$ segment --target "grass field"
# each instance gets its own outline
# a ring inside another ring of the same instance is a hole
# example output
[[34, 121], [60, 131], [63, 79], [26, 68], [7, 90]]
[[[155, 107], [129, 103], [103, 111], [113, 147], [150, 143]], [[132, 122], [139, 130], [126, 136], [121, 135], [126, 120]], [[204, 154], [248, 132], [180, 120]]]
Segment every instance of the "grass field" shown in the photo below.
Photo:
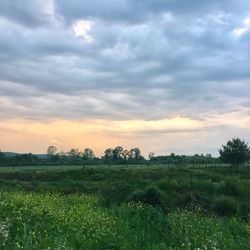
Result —
[[131, 166], [127, 167], [113, 166], [76, 166], [54, 167], [40, 167], [0, 168], [0, 249], [250, 249], [250, 228], [249, 224], [250, 204], [250, 169], [242, 166], [233, 173], [229, 167], [169, 168], [162, 166]]
[[[8, 166], [4, 167], [4, 166], [0, 167], [0, 173], [3, 172], [26, 172], [33, 171], [37, 172], [54, 171], [52, 172], [59, 171], [69, 170], [82, 169], [83, 167], [102, 168], [107, 168], [105, 167], [114, 168], [123, 168], [127, 169], [144, 168], [183, 168], [183, 166], [177, 166], [169, 164], [154, 164], [142, 165], [138, 164], [132, 165], [133, 164], [127, 165], [115, 165], [113, 164], [109, 166], [107, 165], [61, 165], [55, 166], [57, 165], [49, 166], [14, 166], [12, 167]], [[220, 168], [224, 167], [228, 167], [228, 164], [200, 164], [198, 165], [190, 165], [184, 166], [189, 168], [190, 169], [214, 168], [218, 167]]]

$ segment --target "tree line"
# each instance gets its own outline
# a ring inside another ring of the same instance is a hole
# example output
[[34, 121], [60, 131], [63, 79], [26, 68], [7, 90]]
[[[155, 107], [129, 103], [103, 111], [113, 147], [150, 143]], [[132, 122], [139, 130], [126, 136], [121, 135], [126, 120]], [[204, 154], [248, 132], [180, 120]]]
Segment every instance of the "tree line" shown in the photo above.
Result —
[[84, 165], [109, 164], [107, 165], [116, 164], [157, 164], [180, 165], [188, 165], [211, 164], [228, 163], [234, 166], [246, 163], [250, 160], [250, 149], [245, 141], [238, 138], [229, 141], [219, 149], [220, 157], [214, 157], [209, 154], [181, 155], [177, 155], [173, 153], [169, 155], [157, 156], [152, 152], [148, 154], [148, 160], [144, 156], [143, 157], [139, 148], [133, 148], [129, 150], [125, 149], [121, 146], [117, 146], [114, 148], [107, 148], [104, 152], [103, 156], [99, 157], [96, 157], [93, 150], [89, 148], [85, 148], [82, 152], [78, 149], [72, 149], [67, 152], [60, 151], [60, 153], [55, 146], [49, 146], [46, 153], [43, 158], [30, 153], [24, 154], [18, 154], [8, 157], [0, 151], [0, 166], [10, 166], [33, 165]]
[[125, 149], [121, 146], [117, 146], [114, 148], [109, 148], [104, 151], [104, 155], [100, 157], [97, 157], [92, 149], [86, 148], [82, 151], [78, 149], [71, 149], [67, 152], [60, 151], [60, 153], [55, 146], [49, 146], [45, 155], [39, 156], [30, 153], [22, 154], [18, 154], [11, 156], [7, 156], [0, 151], [0, 166], [10, 166], [33, 165], [80, 165], [84, 164], [88, 165], [93, 164], [144, 164], [148, 161], [141, 155], [141, 152], [139, 148], [133, 148], [129, 150]]

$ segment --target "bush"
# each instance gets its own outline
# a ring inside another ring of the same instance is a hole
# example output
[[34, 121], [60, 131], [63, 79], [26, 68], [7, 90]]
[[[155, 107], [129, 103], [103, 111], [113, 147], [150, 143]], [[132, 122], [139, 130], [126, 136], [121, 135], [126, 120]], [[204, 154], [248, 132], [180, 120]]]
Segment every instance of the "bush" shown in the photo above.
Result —
[[239, 210], [241, 218], [243, 218], [245, 221], [250, 222], [250, 204], [248, 203], [245, 203], [241, 204], [241, 205]]
[[164, 209], [164, 198], [162, 193], [157, 186], [149, 186], [144, 190], [136, 190], [131, 193], [127, 200], [128, 201], [132, 201], [139, 202], [147, 204], [154, 206], [158, 206]]
[[188, 194], [184, 194], [181, 198], [178, 205], [183, 208], [196, 208], [198, 207], [204, 209], [202, 210], [206, 210], [210, 208], [211, 204], [211, 200], [207, 197], [203, 195], [201, 195], [194, 193], [186, 193]]
[[164, 191], [166, 191], [170, 190], [170, 186], [169, 181], [168, 179], [162, 179], [156, 182], [156, 183], [159, 188]]
[[138, 189], [134, 191], [129, 195], [129, 196], [127, 200], [129, 203], [129, 201], [140, 202], [144, 202], [144, 198], [145, 192], [142, 190]]
[[214, 193], [216, 190], [214, 183], [210, 181], [200, 180], [196, 180], [194, 181], [192, 186], [193, 186], [197, 189], [195, 190], [202, 191], [209, 193]]
[[159, 206], [163, 208], [164, 207], [163, 196], [161, 192], [157, 186], [150, 186], [146, 188], [145, 192], [145, 196], [144, 196], [146, 203], [147, 203], [154, 206]]
[[221, 197], [216, 200], [215, 199], [214, 209], [215, 213], [216, 213], [221, 216], [231, 216], [236, 214], [237, 212], [237, 202], [233, 199], [229, 197], [223, 196], [225, 197]]
[[240, 195], [240, 191], [238, 187], [236, 182], [232, 180], [227, 180], [225, 183], [225, 185], [223, 189], [225, 195], [235, 196], [239, 196]]

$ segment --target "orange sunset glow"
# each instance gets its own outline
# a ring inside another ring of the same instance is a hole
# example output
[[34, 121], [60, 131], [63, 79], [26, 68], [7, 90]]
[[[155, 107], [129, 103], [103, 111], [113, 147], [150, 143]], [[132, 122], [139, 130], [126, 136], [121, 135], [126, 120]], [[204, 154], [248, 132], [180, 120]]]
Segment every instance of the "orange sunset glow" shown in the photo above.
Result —
[[[226, 115], [222, 115], [204, 120], [197, 120], [186, 117], [177, 116], [168, 119], [154, 120], [131, 120], [113, 121], [101, 119], [79, 120], [57, 120], [35, 121], [24, 119], [7, 119], [2, 121], [0, 127], [0, 137], [6, 151], [31, 152], [38, 153], [46, 151], [48, 145], [54, 145], [61, 150], [68, 150], [71, 148], [77, 148], [82, 149], [86, 147], [94, 148], [97, 155], [102, 155], [105, 148], [119, 145], [128, 148], [134, 145], [141, 147], [146, 154], [153, 150], [157, 152], [160, 148], [158, 143], [166, 145], [165, 151], [169, 153], [177, 149], [181, 153], [191, 153], [191, 150], [187, 150], [192, 144], [196, 145], [203, 140], [208, 140], [208, 142], [216, 137], [220, 138], [220, 134], [225, 127], [216, 127], [226, 125], [227, 127], [234, 126], [239, 129], [247, 129], [250, 119], [248, 116], [242, 116], [241, 113], [235, 112]], [[211, 131], [208, 136], [207, 131]]]

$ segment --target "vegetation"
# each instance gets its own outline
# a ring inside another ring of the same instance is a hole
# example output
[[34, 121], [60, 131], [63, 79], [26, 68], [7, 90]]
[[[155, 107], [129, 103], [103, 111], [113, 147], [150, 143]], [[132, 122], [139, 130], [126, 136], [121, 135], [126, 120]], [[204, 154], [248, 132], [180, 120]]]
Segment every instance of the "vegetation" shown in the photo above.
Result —
[[[18, 155], [11, 157], [7, 157], [0, 151], [0, 164], [5, 167], [0, 167], [0, 249], [107, 249], [145, 249], [149, 250], [162, 249], [249, 249], [250, 241], [250, 168], [246, 165], [239, 166], [232, 172], [228, 165], [217, 164], [222, 160], [228, 162], [225, 158], [218, 159], [208, 155], [180, 156], [173, 154], [166, 156], [155, 156], [151, 153], [148, 161], [142, 157], [138, 148], [126, 150], [119, 146], [105, 150], [104, 157], [96, 158], [93, 151], [87, 148], [82, 152], [74, 148], [67, 153], [58, 153], [54, 146], [49, 146], [46, 158], [39, 158], [31, 154]], [[22, 166], [28, 162], [31, 166]]]
[[149, 154], [149, 160], [147, 160], [142, 156], [139, 148], [133, 148], [129, 150], [124, 149], [120, 146], [115, 147], [114, 149], [110, 148], [106, 149], [103, 156], [99, 158], [95, 156], [93, 150], [89, 148], [85, 148], [83, 152], [78, 149], [72, 149], [67, 152], [58, 152], [56, 146], [49, 146], [46, 154], [39, 157], [30, 153], [26, 154], [18, 154], [11, 156], [6, 156], [2, 153], [0, 153], [0, 166], [38, 166], [45, 165], [43, 166], [52, 165], [91, 165], [100, 165], [104, 164], [113, 165], [150, 164], [186, 165], [218, 164], [220, 164], [221, 160], [208, 154], [206, 155], [201, 154], [201, 155], [196, 154], [191, 156], [170, 154], [165, 156], [156, 156], [152, 153]]
[[149, 153], [148, 160], [143, 157], [139, 148], [134, 148], [127, 150], [120, 146], [116, 146], [115, 148], [109, 148], [104, 151], [104, 155], [100, 157], [96, 157], [92, 149], [86, 148], [82, 151], [73, 148], [67, 152], [59, 152], [55, 146], [49, 146], [46, 154], [39, 157], [30, 153], [24, 154], [18, 154], [8, 157], [0, 151], [0, 166], [38, 166], [45, 165], [43, 166], [52, 165], [100, 165], [104, 164], [113, 165], [122, 164], [126, 165], [137, 164], [157, 164], [180, 165], [191, 165], [195, 166], [200, 165], [218, 164], [225, 163], [231, 164], [234, 166], [238, 166], [247, 163], [250, 159], [250, 149], [245, 141], [237, 138], [227, 142], [226, 146], [223, 145], [219, 152], [221, 157], [213, 157], [209, 154], [203, 155], [205, 154], [183, 155], [177, 155], [173, 153], [169, 155], [160, 156], [156, 156], [153, 152]]
[[178, 210], [168, 213], [166, 216], [161, 210], [137, 203], [132, 203], [124, 204], [118, 207], [114, 206], [108, 209], [103, 206], [103, 201], [99, 196], [93, 195], [70, 195], [64, 196], [57, 194], [43, 194], [16, 192], [1, 192], [0, 197], [1, 201], [0, 212], [0, 249], [129, 249], [226, 249], [248, 249], [250, 244], [249, 225], [241, 223], [235, 219], [218, 218], [213, 216], [207, 218], [198, 208], [196, 211]]
[[[98, 194], [102, 196], [105, 202], [106, 206], [120, 205], [131, 201], [144, 203], [159, 207], [166, 212], [179, 208], [185, 209], [193, 206], [203, 208], [209, 215], [214, 213], [220, 216], [229, 215], [237, 216], [245, 221], [249, 221], [250, 210], [250, 201], [249, 197], [250, 189], [250, 169], [247, 167], [239, 167], [234, 175], [228, 167], [191, 168], [183, 167], [178, 168], [156, 167], [135, 165], [130, 167], [124, 166], [88, 166], [70, 170], [70, 166], [63, 171], [55, 170], [53, 166], [49, 167], [44, 170], [41, 168], [28, 168], [20, 170], [10, 168], [0, 172], [0, 190], [7, 191], [19, 190], [31, 192], [59, 192], [63, 194]], [[220, 211], [224, 207], [226, 211]], [[230, 205], [234, 209], [228, 208]]]
[[250, 160], [250, 149], [245, 141], [238, 138], [237, 139], [233, 139], [227, 142], [227, 144], [222, 146], [222, 149], [219, 150], [220, 156], [223, 162], [229, 163], [233, 165], [234, 166], [238, 166], [244, 164]]

